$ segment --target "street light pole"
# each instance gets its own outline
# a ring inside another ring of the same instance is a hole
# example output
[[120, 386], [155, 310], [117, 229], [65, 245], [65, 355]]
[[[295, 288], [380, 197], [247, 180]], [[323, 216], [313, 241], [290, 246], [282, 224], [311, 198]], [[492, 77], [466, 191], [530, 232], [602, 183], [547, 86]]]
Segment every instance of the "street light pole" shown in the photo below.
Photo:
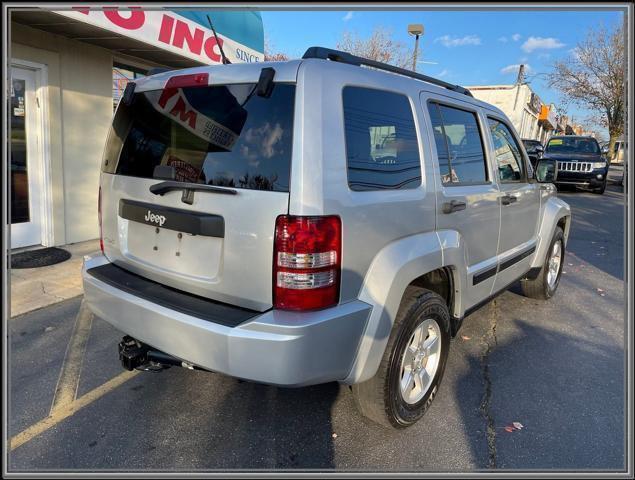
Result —
[[419, 35], [415, 35], [415, 45], [413, 57], [413, 61], [412, 70], [416, 72], [417, 68], [418, 45], [419, 41]]
[[416, 72], [417, 68], [418, 45], [420, 36], [422, 35], [424, 30], [422, 24], [408, 24], [408, 33], [415, 36], [415, 44], [413, 56], [413, 61], [412, 70]]

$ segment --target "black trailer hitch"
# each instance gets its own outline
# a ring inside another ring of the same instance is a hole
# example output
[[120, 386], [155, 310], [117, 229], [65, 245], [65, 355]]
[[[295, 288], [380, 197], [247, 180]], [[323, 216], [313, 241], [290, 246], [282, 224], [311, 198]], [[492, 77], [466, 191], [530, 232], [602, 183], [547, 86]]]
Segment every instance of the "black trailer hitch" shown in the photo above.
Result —
[[172, 366], [177, 366], [194, 370], [205, 370], [201, 368], [162, 352], [155, 350], [130, 336], [124, 336], [118, 346], [119, 358], [124, 369], [131, 371], [136, 369], [139, 370], [153, 372], [159, 372]]

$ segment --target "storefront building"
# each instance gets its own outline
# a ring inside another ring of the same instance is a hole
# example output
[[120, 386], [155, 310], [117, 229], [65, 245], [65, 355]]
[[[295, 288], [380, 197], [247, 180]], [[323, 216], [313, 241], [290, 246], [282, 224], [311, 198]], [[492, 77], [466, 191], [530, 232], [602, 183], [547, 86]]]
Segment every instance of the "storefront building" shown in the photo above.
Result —
[[517, 131], [521, 138], [539, 140], [540, 134], [539, 117], [542, 107], [542, 103], [540, 99], [531, 89], [527, 84], [516, 84], [513, 85], [471, 86], [465, 87], [472, 93], [474, 97], [478, 99], [494, 105], [502, 110], [508, 117]]
[[538, 121], [539, 127], [538, 140], [544, 144], [549, 138], [557, 127], [557, 123], [555, 111], [555, 105], [545, 105], [543, 104], [538, 118], [539, 122]]
[[[11, 93], [10, 97], [11, 207], [11, 248], [62, 245], [98, 238], [97, 207], [98, 183], [102, 153], [106, 135], [118, 97], [128, 80], [145, 74], [154, 67], [177, 68], [222, 63], [219, 42], [231, 63], [264, 61], [264, 35], [260, 13], [251, 11], [224, 11], [121, 9], [112, 8], [98, 9], [78, 8], [64, 11], [34, 9], [10, 12]], [[218, 37], [218, 42], [210, 26], [210, 19]]]

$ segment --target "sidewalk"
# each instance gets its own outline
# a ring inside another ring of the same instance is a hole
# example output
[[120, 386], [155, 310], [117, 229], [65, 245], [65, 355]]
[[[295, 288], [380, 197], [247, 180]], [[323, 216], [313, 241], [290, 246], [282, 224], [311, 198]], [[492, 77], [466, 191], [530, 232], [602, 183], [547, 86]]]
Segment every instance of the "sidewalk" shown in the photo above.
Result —
[[619, 165], [620, 164], [609, 164], [609, 170], [607, 175], [607, 179], [609, 183], [618, 183], [623, 174], [624, 168], [623, 164]]
[[83, 294], [81, 278], [81, 268], [83, 256], [99, 250], [99, 239], [60, 247], [70, 252], [73, 256], [68, 260], [51, 266], [29, 269], [11, 269], [10, 273], [11, 303], [11, 317], [19, 315]]

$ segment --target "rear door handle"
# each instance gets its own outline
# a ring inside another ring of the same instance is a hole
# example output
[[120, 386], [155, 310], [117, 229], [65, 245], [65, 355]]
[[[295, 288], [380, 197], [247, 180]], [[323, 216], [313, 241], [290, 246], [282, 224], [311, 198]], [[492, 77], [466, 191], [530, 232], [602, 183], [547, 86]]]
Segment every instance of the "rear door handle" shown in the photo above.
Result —
[[466, 208], [466, 202], [454, 200], [450, 201], [452, 202], [447, 202], [443, 203], [442, 208], [443, 213], [448, 214], [458, 211], [465, 210]]
[[509, 205], [512, 203], [517, 202], [517, 197], [515, 196], [510, 195], [506, 195], [502, 197], [501, 196], [501, 201], [502, 205]]

